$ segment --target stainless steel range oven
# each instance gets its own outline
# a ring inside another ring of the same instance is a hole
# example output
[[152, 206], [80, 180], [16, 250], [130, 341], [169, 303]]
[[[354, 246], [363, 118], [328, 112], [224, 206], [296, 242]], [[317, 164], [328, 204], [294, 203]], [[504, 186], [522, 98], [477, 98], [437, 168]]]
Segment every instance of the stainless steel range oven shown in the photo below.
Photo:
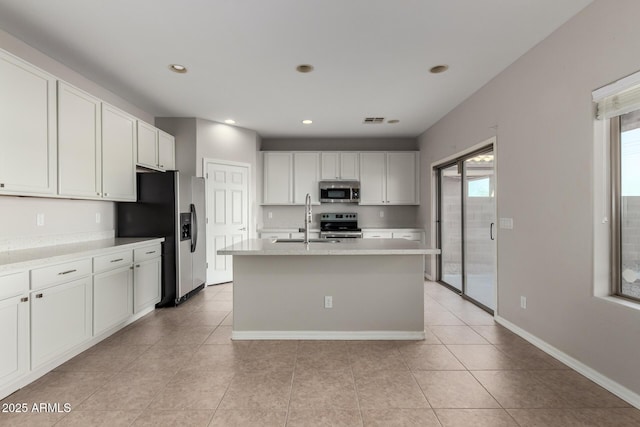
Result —
[[358, 226], [357, 213], [323, 213], [320, 217], [320, 237], [328, 239], [340, 239], [363, 238], [362, 230]]

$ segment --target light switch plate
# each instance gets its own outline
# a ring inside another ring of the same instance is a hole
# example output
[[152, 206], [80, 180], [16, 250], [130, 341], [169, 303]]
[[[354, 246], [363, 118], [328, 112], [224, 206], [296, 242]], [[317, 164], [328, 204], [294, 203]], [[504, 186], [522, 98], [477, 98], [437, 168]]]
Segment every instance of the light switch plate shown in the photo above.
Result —
[[499, 225], [501, 229], [513, 229], [513, 218], [500, 218], [499, 221]]
[[96, 213], [95, 216], [95, 221], [97, 224], [101, 223], [101, 215], [100, 213]]
[[45, 222], [45, 217], [43, 213], [38, 213], [37, 215], [36, 222], [38, 227], [44, 226]]

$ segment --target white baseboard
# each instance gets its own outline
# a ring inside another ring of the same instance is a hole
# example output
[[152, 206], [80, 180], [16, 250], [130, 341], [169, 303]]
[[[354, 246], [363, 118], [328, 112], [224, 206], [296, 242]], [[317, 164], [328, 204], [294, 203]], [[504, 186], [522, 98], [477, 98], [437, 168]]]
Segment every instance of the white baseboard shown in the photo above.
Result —
[[422, 340], [426, 337], [424, 331], [232, 331], [232, 339], [235, 340]]
[[596, 383], [633, 406], [640, 409], [640, 395], [620, 384], [614, 381], [597, 371], [542, 340], [503, 318], [499, 316], [495, 316], [496, 322], [523, 338], [541, 350], [562, 362], [573, 369]]

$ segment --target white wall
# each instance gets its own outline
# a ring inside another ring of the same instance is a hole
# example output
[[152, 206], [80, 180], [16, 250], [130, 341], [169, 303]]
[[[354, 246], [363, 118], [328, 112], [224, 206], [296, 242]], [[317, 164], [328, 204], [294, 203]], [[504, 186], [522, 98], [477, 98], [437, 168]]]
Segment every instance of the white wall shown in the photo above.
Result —
[[[100, 235], [115, 229], [114, 212], [114, 203], [110, 202], [39, 198], [0, 196], [0, 242], [0, 250], [12, 248], [14, 243], [21, 245], [21, 241], [41, 244], [65, 241], [58, 238], [63, 235], [80, 234]], [[109, 91], [92, 82], [63, 64], [49, 57], [0, 29], [0, 48], [7, 51], [69, 83], [82, 89], [125, 111], [153, 124], [153, 117]], [[45, 214], [45, 226], [36, 227], [36, 216], [39, 212]], [[98, 225], [95, 221], [95, 213], [101, 213], [101, 221]]]
[[[585, 9], [420, 136], [422, 171], [422, 201], [431, 200], [430, 164], [493, 136], [497, 136], [498, 198], [498, 216], [514, 218], [514, 230], [498, 230], [498, 311], [500, 316], [636, 393], [640, 393], [640, 376], [637, 363], [640, 358], [640, 311], [594, 297], [593, 257], [594, 245], [593, 239], [594, 116], [591, 91], [640, 69], [640, 39], [637, 32], [637, 18], [640, 14], [640, 3], [636, 0], [619, 0], [615, 2], [599, 0]], [[431, 227], [430, 205], [423, 202], [420, 214], [426, 229]], [[527, 310], [519, 308], [520, 296], [527, 296]]]

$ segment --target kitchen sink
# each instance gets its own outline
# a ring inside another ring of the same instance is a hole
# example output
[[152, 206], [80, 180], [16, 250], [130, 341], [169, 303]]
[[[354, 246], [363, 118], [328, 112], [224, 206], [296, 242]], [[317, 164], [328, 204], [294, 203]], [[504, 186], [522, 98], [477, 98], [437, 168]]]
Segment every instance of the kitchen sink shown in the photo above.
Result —
[[[273, 239], [272, 243], [304, 243], [303, 239], [282, 238], [278, 238], [274, 240]], [[340, 241], [341, 240], [327, 239], [309, 239], [309, 243], [339, 243]]]

